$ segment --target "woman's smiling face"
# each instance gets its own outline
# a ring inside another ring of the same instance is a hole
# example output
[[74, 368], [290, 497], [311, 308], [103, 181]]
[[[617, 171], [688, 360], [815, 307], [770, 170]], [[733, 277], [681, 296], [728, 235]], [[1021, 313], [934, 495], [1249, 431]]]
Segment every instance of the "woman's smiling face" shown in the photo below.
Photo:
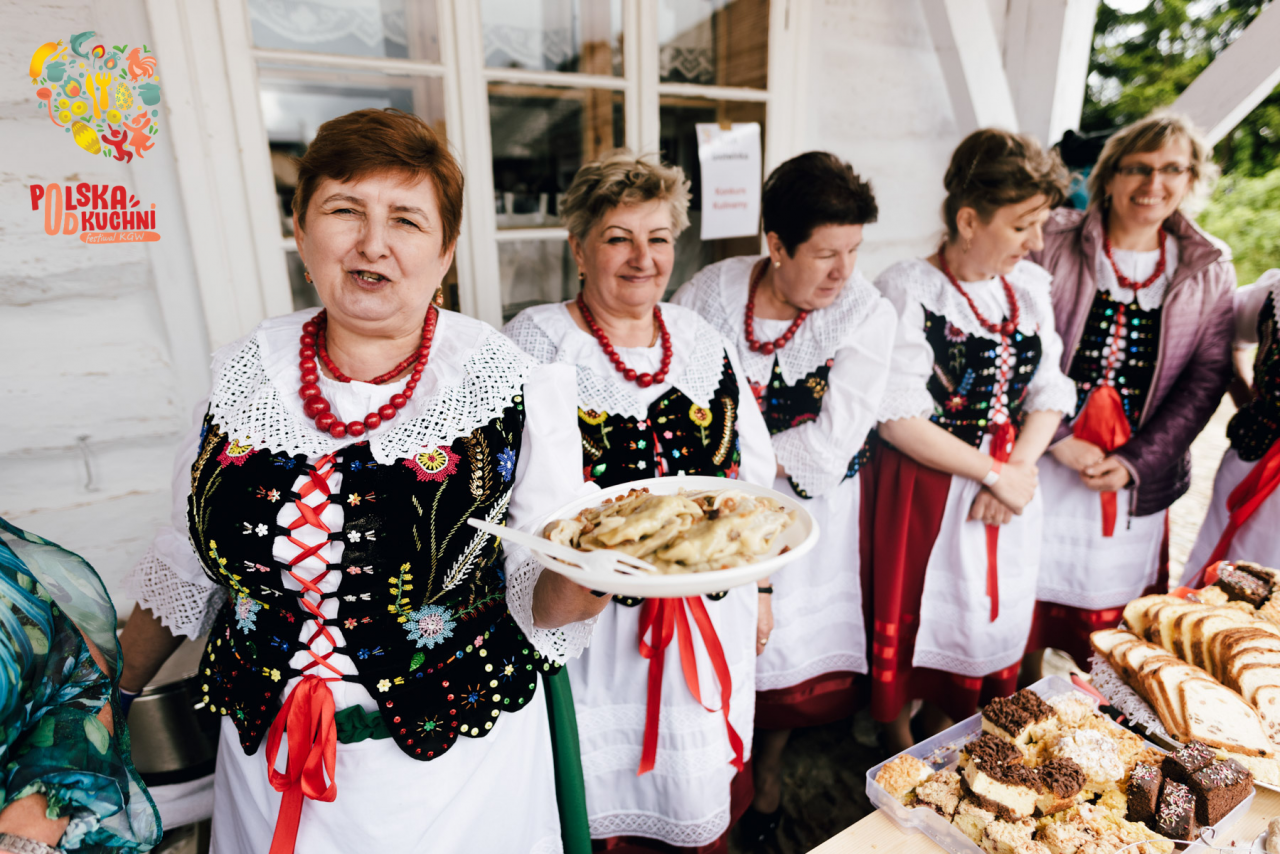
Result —
[[[1136, 152], [1125, 155], [1117, 165], [1117, 171], [1108, 182], [1105, 189], [1110, 201], [1110, 214], [1128, 228], [1153, 227], [1162, 223], [1178, 209], [1194, 181], [1194, 176], [1189, 168], [1192, 162], [1192, 147], [1189, 140], [1180, 136], [1171, 139], [1158, 150], [1149, 152]], [[1124, 169], [1140, 173], [1129, 175], [1123, 174]], [[1182, 174], [1169, 174], [1180, 170]]]
[[427, 307], [453, 261], [454, 246], [444, 247], [442, 224], [434, 186], [429, 176], [416, 180], [399, 173], [379, 173], [343, 182], [328, 178], [321, 180], [311, 198], [306, 215], [305, 228], [294, 215], [295, 238], [301, 258], [331, 319], [345, 326], [372, 334], [406, 325], [421, 324]]

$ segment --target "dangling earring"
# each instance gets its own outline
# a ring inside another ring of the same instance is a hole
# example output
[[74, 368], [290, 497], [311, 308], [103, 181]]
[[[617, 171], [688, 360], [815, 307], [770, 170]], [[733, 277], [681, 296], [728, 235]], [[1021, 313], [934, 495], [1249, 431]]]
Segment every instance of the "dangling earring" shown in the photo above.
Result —
[[963, 242], [962, 251], [964, 254], [968, 254], [970, 250], [970, 239], [966, 237]]
[[432, 300], [433, 304], [440, 308], [444, 307], [444, 295], [443, 286], [437, 288]]
[[304, 277], [305, 281], [309, 284], [314, 284], [313, 280], [309, 271], [304, 268]]

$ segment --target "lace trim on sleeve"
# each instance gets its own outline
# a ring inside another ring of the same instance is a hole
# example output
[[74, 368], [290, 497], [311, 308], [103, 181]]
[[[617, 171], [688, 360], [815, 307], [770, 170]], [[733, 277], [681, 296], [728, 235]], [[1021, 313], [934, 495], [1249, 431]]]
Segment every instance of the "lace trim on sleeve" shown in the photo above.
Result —
[[816, 459], [812, 455], [810, 446], [803, 440], [797, 430], [789, 429], [772, 436], [772, 443], [776, 458], [791, 479], [811, 496], [823, 495], [838, 486], [844, 478], [844, 469], [833, 469], [830, 460]]
[[506, 551], [507, 583], [507, 605], [512, 616], [538, 652], [557, 664], [562, 664], [581, 655], [590, 642], [597, 617], [574, 623], [555, 629], [543, 629], [534, 627], [532, 608], [534, 587], [544, 568], [526, 548], [504, 544]]
[[151, 546], [126, 580], [126, 591], [143, 607], [153, 612], [173, 634], [196, 638], [206, 635], [211, 629], [215, 618], [226, 596], [226, 591], [209, 580], [200, 583], [185, 580], [157, 556], [155, 549]]
[[915, 383], [896, 381], [892, 376], [887, 386], [877, 414], [877, 422], [881, 423], [895, 420], [919, 417], [927, 418], [933, 416], [935, 409], [935, 401], [926, 388]]

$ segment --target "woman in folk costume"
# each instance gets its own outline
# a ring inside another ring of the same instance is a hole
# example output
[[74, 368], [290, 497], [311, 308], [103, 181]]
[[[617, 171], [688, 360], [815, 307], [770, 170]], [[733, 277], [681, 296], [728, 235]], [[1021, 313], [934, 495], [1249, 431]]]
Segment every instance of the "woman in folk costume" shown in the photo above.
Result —
[[581, 478], [561, 464], [578, 446], [569, 371], [535, 365], [492, 327], [432, 304], [453, 254], [461, 217], [463, 175], [443, 144], [419, 118], [396, 111], [363, 110], [324, 123], [300, 164], [294, 219], [297, 248], [325, 309], [272, 318], [215, 356], [208, 408], [177, 454], [172, 528], [162, 531], [131, 579], [139, 604], [124, 632], [125, 688], [139, 691], [183, 636], [210, 634], [201, 667], [204, 711], [224, 716], [217, 765], [212, 847], [215, 852], [482, 851], [560, 851], [551, 733], [539, 682], [585, 645], [599, 600], [556, 575], [466, 525], [468, 516], [524, 525], [582, 491]]
[[693, 308], [732, 341], [772, 436], [778, 467], [774, 489], [798, 494], [819, 523], [823, 535], [816, 551], [772, 580], [775, 630], [757, 662], [756, 733], [754, 752], [755, 801], [742, 826], [755, 840], [772, 833], [780, 814], [782, 753], [792, 728], [825, 724], [850, 715], [856, 710], [855, 674], [867, 673], [860, 559], [861, 467], [868, 457], [867, 442], [888, 377], [896, 316], [892, 305], [854, 268], [865, 224], [876, 221], [877, 207], [871, 187], [833, 154], [812, 151], [787, 161], [771, 173], [763, 188], [762, 210], [769, 255], [736, 257], [708, 266], [678, 291], [672, 302]]
[[945, 176], [947, 235], [940, 249], [929, 258], [902, 262], [884, 271], [875, 283], [900, 314], [890, 379], [880, 411], [880, 435], [888, 444], [877, 453], [871, 553], [874, 612], [872, 667], [872, 712], [896, 749], [912, 743], [909, 725], [912, 699], [925, 700], [923, 724], [932, 731], [972, 713], [980, 701], [1013, 692], [1031, 620], [1040, 552], [1041, 507], [1035, 467], [1064, 414], [1074, 410], [1075, 386], [1058, 368], [1061, 348], [1050, 304], [1048, 272], [1025, 259], [1042, 245], [1041, 227], [1066, 192], [1066, 173], [1055, 153], [1046, 153], [1032, 138], [991, 129], [974, 132], [957, 147]]
[[1256, 283], [1238, 289], [1234, 295], [1234, 338], [1237, 351], [1257, 347], [1251, 368], [1246, 364], [1241, 374], [1251, 391], [1250, 399], [1242, 403], [1227, 429], [1230, 446], [1220, 463], [1208, 512], [1187, 564], [1188, 580], [1218, 560], [1248, 560], [1269, 567], [1280, 567], [1280, 501], [1270, 499], [1280, 481], [1280, 376], [1280, 345], [1277, 341], [1277, 303], [1280, 299], [1280, 269], [1269, 270]]
[[1167, 507], [1189, 488], [1189, 446], [1216, 409], [1229, 380], [1234, 272], [1224, 245], [1201, 232], [1180, 210], [1212, 168], [1211, 149], [1189, 123], [1174, 115], [1156, 115], [1118, 131], [1108, 141], [1090, 177], [1091, 205], [1087, 211], [1056, 210], [1045, 227], [1045, 246], [1031, 256], [1052, 273], [1054, 315], [1065, 345], [1061, 366], [1078, 385], [1077, 418], [1062, 425], [1040, 468], [1045, 507], [1043, 554], [1034, 625], [1028, 650], [1051, 646], [1065, 650], [1079, 662], [1088, 660], [1090, 631], [1117, 624], [1124, 604], [1147, 591], [1167, 587]]
[[[561, 208], [583, 287], [575, 301], [527, 308], [503, 329], [519, 346], [539, 361], [575, 366], [580, 444], [577, 455], [583, 476], [604, 488], [649, 477], [685, 474], [720, 476], [771, 486], [777, 468], [767, 430], [733, 346], [693, 310], [660, 302], [669, 281], [676, 237], [687, 226], [688, 184], [681, 170], [620, 151], [579, 169]], [[589, 825], [596, 849], [727, 852], [727, 829], [751, 802], [750, 774], [742, 770], [751, 750], [756, 654], [772, 626], [768, 597], [749, 584], [716, 596], [641, 600], [616, 596], [597, 621], [591, 647], [569, 668], [579, 726]]]

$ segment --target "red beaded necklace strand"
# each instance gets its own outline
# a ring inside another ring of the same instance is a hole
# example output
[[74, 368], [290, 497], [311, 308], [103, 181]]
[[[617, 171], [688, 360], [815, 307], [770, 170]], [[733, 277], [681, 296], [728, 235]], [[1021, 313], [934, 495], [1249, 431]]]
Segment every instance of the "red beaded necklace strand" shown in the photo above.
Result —
[[428, 361], [438, 316], [437, 308], [433, 304], [428, 310], [424, 323], [421, 342], [415, 351], [392, 370], [375, 378], [369, 382], [380, 384], [390, 381], [414, 363], [413, 371], [403, 392], [391, 395], [389, 402], [360, 420], [344, 423], [331, 411], [329, 402], [324, 398], [318, 385], [319, 369], [316, 360], [317, 355], [337, 381], [347, 383], [353, 380], [336, 369], [325, 348], [327, 314], [323, 309], [310, 321], [303, 324], [299, 350], [301, 381], [299, 395], [304, 401], [304, 410], [308, 417], [313, 418], [318, 429], [340, 439], [348, 435], [358, 437], [395, 417], [397, 411], [407, 405]]
[[944, 246], [938, 250], [939, 267], [951, 284], [964, 298], [981, 326], [989, 332], [1006, 338], [1011, 337], [1017, 328], [1020, 316], [1020, 309], [1014, 290], [1005, 277], [999, 276], [1010, 308], [1010, 317], [1002, 322], [992, 322], [981, 314], [972, 298], [951, 271], [945, 258]]
[[1146, 279], [1139, 283], [1132, 280], [1121, 273], [1113, 256], [1112, 247], [1106, 223], [1104, 223], [1103, 233], [1104, 253], [1119, 283], [1122, 287], [1136, 291], [1149, 287], [1153, 284], [1164, 274], [1166, 267], [1166, 244], [1165, 233], [1162, 226], [1158, 227], [1157, 237], [1159, 246], [1159, 254], [1157, 263], [1153, 273]]
[[753, 275], [749, 287], [749, 296], [746, 304], [744, 324], [745, 337], [751, 351], [770, 355], [783, 348], [790, 342], [800, 326], [807, 317], [808, 311], [802, 310], [782, 335], [772, 341], [760, 342], [754, 338], [754, 305], [756, 292], [769, 266], [766, 258]]
[[607, 336], [595, 321], [580, 292], [576, 299], [576, 304], [592, 334], [600, 344], [617, 371], [623, 375], [626, 380], [635, 382], [642, 388], [663, 382], [668, 373], [672, 356], [671, 339], [660, 310], [658, 306], [654, 306], [653, 315], [660, 334], [663, 354], [659, 371], [653, 374], [645, 373], [640, 374], [626, 365], [611, 344]]

